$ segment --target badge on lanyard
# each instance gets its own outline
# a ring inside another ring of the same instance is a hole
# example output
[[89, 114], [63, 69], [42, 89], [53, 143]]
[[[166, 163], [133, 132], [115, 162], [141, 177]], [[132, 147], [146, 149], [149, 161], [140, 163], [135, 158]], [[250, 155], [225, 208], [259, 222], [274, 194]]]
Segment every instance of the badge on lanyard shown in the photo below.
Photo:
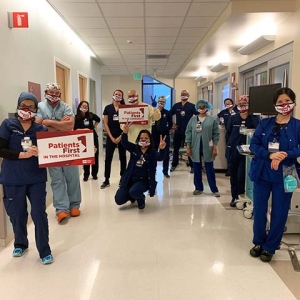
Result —
[[185, 115], [185, 111], [183, 109], [180, 113], [183, 118]]
[[268, 151], [272, 153], [280, 151], [279, 150], [279, 144], [275, 139], [273, 142], [269, 142], [268, 145]]
[[89, 126], [89, 120], [85, 119], [84, 120], [84, 126], [87, 126], [85, 127]]
[[202, 126], [201, 122], [198, 122], [196, 125], [196, 129], [195, 127], [196, 131], [197, 132], [199, 133], [202, 132]]
[[242, 124], [240, 126], [239, 133], [242, 134], [246, 134], [247, 132], [247, 127], [245, 125], [246, 122], [244, 121], [242, 121]]
[[138, 167], [142, 167], [143, 163], [144, 165], [145, 160], [143, 155], [141, 155], [140, 159], [137, 161], [136, 166]]
[[113, 117], [113, 121], [118, 121], [119, 119], [117, 114], [114, 114]]

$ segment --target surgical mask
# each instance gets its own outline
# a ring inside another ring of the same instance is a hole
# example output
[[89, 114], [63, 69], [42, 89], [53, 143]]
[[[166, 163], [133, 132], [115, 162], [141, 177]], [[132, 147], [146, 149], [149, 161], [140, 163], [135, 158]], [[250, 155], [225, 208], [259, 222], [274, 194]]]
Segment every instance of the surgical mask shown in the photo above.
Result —
[[113, 95], [112, 99], [117, 102], [123, 101], [122, 100], [123, 98], [121, 96], [117, 95]]
[[275, 110], [279, 113], [283, 115], [289, 115], [294, 109], [295, 103], [287, 103], [280, 105], [276, 105], [275, 108]]
[[141, 139], [138, 143], [139, 146], [146, 147], [150, 145], [150, 142], [148, 141], [142, 141]]
[[89, 110], [86, 108], [80, 107], [80, 111], [84, 113], [85, 113]]
[[243, 106], [238, 106], [237, 109], [241, 112], [239, 113], [244, 113], [248, 111], [248, 105], [241, 105]]
[[36, 112], [32, 112], [27, 108], [25, 109], [17, 109], [17, 113], [20, 118], [25, 121], [26, 120], [31, 120], [36, 116]]
[[229, 104], [225, 106], [226, 108], [227, 109], [233, 107], [233, 105], [231, 104]]
[[207, 111], [207, 109], [198, 109], [198, 112], [201, 114], [205, 114]]
[[165, 102], [158, 102], [159, 107], [164, 108], [165, 106]]
[[136, 96], [128, 98], [129, 105], [130, 104], [135, 104], [138, 100], [138, 96]]
[[54, 96], [47, 94], [45, 94], [45, 99], [49, 100], [51, 103], [55, 103], [61, 100], [59, 96]]
[[189, 95], [181, 95], [181, 100], [183, 101], [187, 101], [189, 97]]
[[289, 175], [285, 177], [284, 182], [284, 186], [285, 192], [290, 192], [288, 193], [295, 191], [297, 187], [297, 181], [295, 177], [291, 175]]

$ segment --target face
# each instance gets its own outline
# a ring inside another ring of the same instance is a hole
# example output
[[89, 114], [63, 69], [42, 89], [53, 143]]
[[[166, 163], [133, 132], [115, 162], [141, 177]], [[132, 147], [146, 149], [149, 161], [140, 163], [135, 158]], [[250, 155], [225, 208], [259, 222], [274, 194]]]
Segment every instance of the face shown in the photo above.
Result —
[[59, 90], [46, 90], [45, 92], [46, 94], [51, 96], [54, 97], [60, 97], [61, 93]]
[[88, 110], [89, 109], [89, 105], [88, 104], [84, 102], [80, 107], [81, 109]]
[[275, 105], [278, 106], [276, 105], [290, 104], [294, 103], [289, 97], [288, 95], [284, 94], [283, 94], [279, 96], [277, 100]]
[[229, 100], [226, 100], [224, 104], [225, 104], [225, 107], [231, 106], [232, 104], [233, 103]]
[[18, 109], [21, 110], [27, 109], [32, 112], [36, 112], [37, 110], [37, 109], [34, 102], [31, 100], [24, 100], [19, 104]]
[[158, 101], [158, 105], [161, 107], [164, 107], [166, 103], [166, 101], [162, 98], [161, 97]]
[[140, 136], [140, 141], [146, 142], [150, 142], [150, 139], [147, 133], [142, 133]]
[[181, 95], [181, 100], [187, 100], [189, 97], [189, 92], [186, 90], [182, 90]]
[[114, 96], [119, 96], [117, 97], [123, 98], [122, 92], [118, 91], [115, 91], [114, 94]]

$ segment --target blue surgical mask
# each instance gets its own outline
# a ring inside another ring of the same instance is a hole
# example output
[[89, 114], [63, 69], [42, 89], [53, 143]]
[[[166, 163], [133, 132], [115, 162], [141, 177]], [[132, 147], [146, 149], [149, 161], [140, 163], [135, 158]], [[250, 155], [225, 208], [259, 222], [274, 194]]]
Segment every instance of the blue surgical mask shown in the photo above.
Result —
[[297, 180], [294, 176], [290, 175], [289, 175], [285, 177], [284, 182], [284, 188], [286, 192], [292, 192], [296, 190], [297, 188]]

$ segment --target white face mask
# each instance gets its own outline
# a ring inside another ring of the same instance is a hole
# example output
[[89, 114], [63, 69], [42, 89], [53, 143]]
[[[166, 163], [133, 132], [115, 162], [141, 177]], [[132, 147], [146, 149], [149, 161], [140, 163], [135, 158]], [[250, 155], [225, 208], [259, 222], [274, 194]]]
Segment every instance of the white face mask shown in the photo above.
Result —
[[146, 147], [150, 145], [150, 142], [148, 141], [142, 141], [141, 139], [138, 143], [139, 146]]
[[229, 104], [225, 106], [226, 108], [227, 109], [233, 107], [233, 105], [231, 104]]
[[29, 111], [31, 110], [25, 109], [17, 109], [17, 113], [20, 118], [25, 121], [25, 120], [29, 120], [33, 119], [36, 115], [36, 113], [34, 112]]
[[45, 95], [45, 99], [46, 99], [52, 103], [55, 103], [61, 100], [59, 96], [53, 96], [46, 94]]
[[198, 109], [198, 112], [201, 114], [205, 114], [207, 111], [207, 109]]
[[138, 96], [133, 97], [129, 98], [128, 99], [129, 104], [136, 104], [134, 103], [138, 102]]
[[118, 102], [122, 101], [123, 98], [122, 97], [118, 95], [115, 95], [111, 98], [115, 101]]
[[164, 108], [165, 106], [165, 102], [158, 102], [159, 107]]
[[295, 105], [295, 103], [287, 103], [280, 105], [276, 105], [275, 108], [275, 110], [279, 113], [283, 115], [287, 115], [291, 113], [294, 109]]
[[238, 106], [237, 108], [240, 112], [241, 113], [247, 112], [248, 110], [248, 105], [241, 105], [243, 106]]
[[189, 97], [188, 95], [181, 95], [181, 100], [183, 101], [187, 101]]
[[80, 111], [84, 113], [85, 113], [89, 110], [86, 108], [80, 107]]

